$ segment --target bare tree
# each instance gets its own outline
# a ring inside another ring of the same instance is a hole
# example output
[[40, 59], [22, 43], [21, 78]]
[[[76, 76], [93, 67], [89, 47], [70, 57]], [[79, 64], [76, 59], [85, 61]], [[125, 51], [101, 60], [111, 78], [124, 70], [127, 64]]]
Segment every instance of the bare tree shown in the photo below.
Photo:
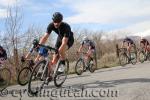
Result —
[[[14, 68], [14, 72], [15, 72], [17, 71], [15, 71], [18, 65], [19, 60], [18, 59], [18, 47], [19, 41], [17, 40], [19, 40], [18, 36], [19, 38], [22, 22], [22, 17], [23, 19], [22, 15], [19, 10], [21, 9], [17, 6], [13, 6], [15, 7], [8, 7], [7, 13], [7, 17], [5, 23], [6, 31], [5, 35], [6, 34], [4, 37], [4, 43], [7, 49], [8, 55], [8, 56], [13, 59], [8, 61], [12, 64], [13, 64]], [[15, 74], [17, 73], [13, 73]]]

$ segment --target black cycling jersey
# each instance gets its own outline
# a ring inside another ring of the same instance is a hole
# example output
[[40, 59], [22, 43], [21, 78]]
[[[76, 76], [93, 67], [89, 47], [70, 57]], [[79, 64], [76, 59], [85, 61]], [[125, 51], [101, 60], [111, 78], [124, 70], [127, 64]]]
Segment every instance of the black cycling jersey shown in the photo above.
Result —
[[91, 49], [95, 49], [95, 43], [91, 40], [85, 40], [81, 43], [83, 47], [85, 45], [89, 47], [90, 45]]
[[47, 28], [47, 33], [49, 34], [53, 31], [57, 33], [61, 40], [63, 37], [73, 38], [73, 32], [71, 32], [71, 28], [70, 27], [67, 23], [63, 22], [62, 22], [59, 27], [60, 28], [55, 28], [53, 23], [50, 23]]
[[146, 45], [146, 42], [148, 46], [149, 44], [148, 40], [144, 39], [141, 39], [140, 43], [144, 43], [142, 44]]
[[68, 23], [63, 22], [62, 21], [59, 27], [60, 28], [55, 28], [54, 25], [54, 23], [50, 23], [47, 28], [47, 33], [50, 34], [53, 30], [57, 35], [58, 33], [57, 43], [56, 41], [55, 48], [58, 49], [61, 45], [63, 37], [67, 37], [68, 39], [68, 43], [67, 44], [69, 48], [73, 45], [74, 41], [73, 31], [72, 33], [70, 25], [66, 24]]
[[2, 58], [7, 59], [7, 55], [6, 50], [3, 49], [1, 54], [0, 52], [0, 58]]
[[133, 40], [129, 38], [125, 38], [123, 41], [123, 42], [127, 42], [128, 44], [131, 43], [129, 44], [134, 44]]

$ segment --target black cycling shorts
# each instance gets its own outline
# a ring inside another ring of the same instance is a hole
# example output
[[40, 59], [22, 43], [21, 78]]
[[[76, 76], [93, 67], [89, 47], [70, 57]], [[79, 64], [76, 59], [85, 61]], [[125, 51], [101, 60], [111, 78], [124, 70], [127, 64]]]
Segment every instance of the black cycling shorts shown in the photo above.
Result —
[[[62, 43], [62, 38], [61, 40], [58, 36], [57, 38], [57, 42], [56, 40], [55, 48], [58, 50], [60, 47]], [[67, 45], [69, 50], [70, 46], [71, 48], [74, 42], [74, 38], [69, 38], [68, 41]]]

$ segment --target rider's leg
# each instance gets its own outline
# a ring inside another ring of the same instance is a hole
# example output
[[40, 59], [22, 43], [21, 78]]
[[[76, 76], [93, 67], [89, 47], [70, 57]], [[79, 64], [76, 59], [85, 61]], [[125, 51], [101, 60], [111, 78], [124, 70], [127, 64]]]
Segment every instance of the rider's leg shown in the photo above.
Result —
[[147, 51], [150, 52], [150, 45], [147, 46]]
[[[48, 69], [49, 76], [51, 72], [51, 71], [53, 68], [52, 69], [53, 65], [55, 65], [57, 63], [59, 56], [58, 54], [54, 54], [51, 62], [49, 62], [49, 68], [48, 66], [49, 71]], [[61, 42], [59, 37], [57, 37], [57, 40], [55, 45], [55, 49], [57, 49], [58, 50], [61, 45]]]
[[131, 42], [130, 44], [129, 42], [127, 48], [128, 57], [130, 58], [130, 54], [132, 46]]
[[65, 54], [68, 49], [68, 46], [66, 45], [61, 48], [59, 48], [60, 59], [62, 64], [65, 65], [65, 62], [66, 54]]
[[86, 60], [88, 63], [93, 54], [92, 49], [89, 49], [87, 53]]
[[57, 63], [58, 59], [58, 54], [54, 54], [51, 62], [49, 62], [48, 69], [49, 76], [53, 68], [53, 64], [54, 65]]
[[40, 57], [42, 56], [38, 54], [34, 61], [36, 63], [43, 58]]
[[96, 68], [97, 70], [97, 60], [96, 53], [96, 49], [93, 49], [92, 52], [92, 56], [94, 65]]

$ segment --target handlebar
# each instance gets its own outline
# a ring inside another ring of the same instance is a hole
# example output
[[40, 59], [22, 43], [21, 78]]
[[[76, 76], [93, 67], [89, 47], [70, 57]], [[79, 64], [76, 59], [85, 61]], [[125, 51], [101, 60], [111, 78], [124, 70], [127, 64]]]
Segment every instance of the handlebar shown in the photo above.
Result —
[[58, 50], [52, 47], [41, 44], [38, 44], [38, 45], [47, 49], [50, 51], [55, 51], [53, 52], [58, 53]]

